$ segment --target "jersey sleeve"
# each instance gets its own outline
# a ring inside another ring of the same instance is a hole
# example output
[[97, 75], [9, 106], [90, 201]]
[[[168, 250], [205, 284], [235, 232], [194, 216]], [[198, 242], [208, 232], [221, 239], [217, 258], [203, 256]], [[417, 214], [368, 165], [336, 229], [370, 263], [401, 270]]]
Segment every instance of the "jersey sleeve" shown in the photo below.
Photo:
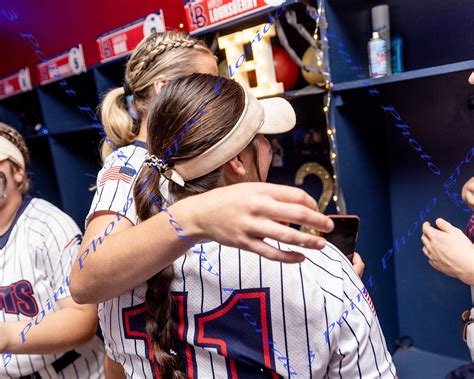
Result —
[[43, 245], [43, 253], [46, 257], [44, 270], [50, 281], [54, 294], [55, 299], [65, 298], [70, 296], [69, 289], [69, 276], [74, 259], [79, 250], [82, 240], [82, 234], [80, 230], [73, 220], [67, 215], [56, 208], [48, 218]]
[[118, 212], [135, 224], [139, 223], [134, 204], [126, 210], [126, 215], [123, 211], [124, 207], [127, 203], [129, 198], [133, 197], [133, 188], [139, 170], [139, 166], [136, 158], [129, 161], [124, 159], [120, 159], [117, 153], [113, 153], [104, 163], [103, 167], [98, 173], [96, 185], [96, 191], [89, 211], [86, 218], [85, 223], [85, 228], [95, 213], [101, 211], [110, 211], [114, 213]]
[[305, 313], [305, 332], [307, 337], [308, 351], [305, 364], [297, 357], [292, 357], [292, 364], [299, 374], [309, 367], [313, 378], [373, 378], [377, 377], [394, 379], [396, 372], [376, 315], [376, 311], [367, 289], [353, 269], [348, 259], [334, 246], [328, 243], [322, 251], [310, 250], [293, 246], [290, 250], [305, 253], [307, 258], [301, 265], [301, 274], [304, 287], [302, 295], [304, 306], [302, 311], [295, 305], [289, 314]]
[[328, 368], [328, 377], [353, 378], [395, 378], [396, 370], [387, 348], [385, 339], [377, 317], [375, 307], [370, 297], [369, 292], [355, 272], [347, 259], [341, 256], [343, 292], [340, 296], [343, 311], [331, 315], [328, 321], [328, 326], [321, 336], [325, 345], [330, 346], [331, 356]]

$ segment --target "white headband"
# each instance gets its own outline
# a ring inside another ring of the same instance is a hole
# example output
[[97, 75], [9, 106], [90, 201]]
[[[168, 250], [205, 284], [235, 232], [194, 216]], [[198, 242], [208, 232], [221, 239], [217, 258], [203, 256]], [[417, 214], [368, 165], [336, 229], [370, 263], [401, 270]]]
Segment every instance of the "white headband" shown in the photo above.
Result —
[[0, 161], [7, 160], [5, 159], [10, 159], [22, 168], [25, 168], [25, 163], [24, 158], [21, 152], [14, 144], [4, 137], [0, 135]]

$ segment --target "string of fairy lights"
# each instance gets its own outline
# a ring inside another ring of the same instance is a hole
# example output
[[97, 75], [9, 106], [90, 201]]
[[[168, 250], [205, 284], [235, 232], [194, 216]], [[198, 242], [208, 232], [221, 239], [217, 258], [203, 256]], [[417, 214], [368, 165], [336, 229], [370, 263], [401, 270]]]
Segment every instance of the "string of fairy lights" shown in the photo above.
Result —
[[[298, 23], [296, 13], [290, 9], [285, 9], [284, 13], [287, 23], [292, 27], [308, 42], [314, 53], [301, 59], [292, 47], [280, 22], [278, 12], [275, 13], [274, 24], [269, 23], [252, 27], [223, 36], [215, 35], [219, 49], [224, 50], [226, 56], [225, 71], [237, 81], [249, 87], [257, 98], [262, 97], [274, 96], [284, 92], [283, 84], [276, 81], [276, 72], [273, 68], [273, 56], [271, 38], [277, 36], [280, 43], [298, 67], [303, 68], [303, 75], [307, 81], [320, 87], [324, 93], [323, 98], [323, 110], [325, 117], [329, 147], [329, 158], [333, 170], [331, 195], [339, 214], [346, 214], [346, 207], [339, 179], [336, 134], [331, 107], [333, 85], [331, 79], [329, 60], [329, 45], [327, 35], [328, 25], [325, 10], [325, 0], [317, 0], [317, 9], [310, 5], [306, 5], [307, 12], [316, 22], [315, 28], [312, 34], [302, 25]], [[255, 73], [256, 85], [250, 87], [249, 78], [249, 72]], [[248, 61], [245, 49], [249, 49], [251, 44], [253, 59]], [[320, 178], [323, 182], [331, 179], [328, 173]], [[307, 79], [305, 72], [314, 77]], [[326, 193], [324, 199], [328, 198]]]
[[[317, 54], [317, 65], [320, 69], [325, 81], [324, 87], [328, 91], [324, 96], [324, 102], [323, 111], [325, 115], [330, 151], [330, 160], [333, 170], [333, 177], [334, 187], [333, 200], [339, 214], [347, 214], [346, 206], [342, 189], [339, 179], [338, 170], [336, 130], [332, 121], [331, 106], [333, 82], [332, 84], [329, 62], [329, 53], [328, 55], [329, 45], [327, 35], [327, 31], [328, 25], [325, 13], [325, 7], [324, 0], [318, 0], [318, 6], [316, 12], [316, 17], [313, 17], [316, 22], [315, 30], [312, 37], [318, 42], [319, 48], [322, 53], [322, 58]], [[308, 6], [309, 12], [314, 11], [314, 8]]]

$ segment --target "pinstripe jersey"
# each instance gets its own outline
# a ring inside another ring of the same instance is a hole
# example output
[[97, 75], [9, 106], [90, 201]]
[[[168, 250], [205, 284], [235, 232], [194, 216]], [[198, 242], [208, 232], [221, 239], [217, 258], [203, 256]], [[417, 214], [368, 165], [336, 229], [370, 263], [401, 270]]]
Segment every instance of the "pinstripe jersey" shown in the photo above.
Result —
[[[100, 324], [104, 338], [107, 354], [114, 360], [124, 366], [127, 376], [135, 378], [152, 378], [157, 367], [153, 362], [149, 340], [144, 328], [146, 314], [144, 302], [146, 290], [146, 284], [142, 284], [133, 290], [112, 299], [99, 304], [99, 314]], [[146, 151], [146, 144], [140, 141], [136, 141], [132, 144], [118, 149], [107, 158], [97, 178], [97, 189], [88, 215], [86, 219], [86, 225], [95, 212], [102, 211], [107, 211], [123, 213], [123, 209], [129, 198], [133, 196], [133, 190], [137, 174], [145, 159]], [[104, 174], [112, 167], [129, 167], [136, 172], [131, 181], [109, 179], [100, 187]], [[134, 200], [125, 216], [135, 225], [138, 221]], [[166, 180], [164, 179], [160, 188], [163, 196], [168, 197]]]
[[[85, 221], [86, 226], [95, 212], [104, 211], [121, 212], [128, 199], [133, 196], [133, 187], [137, 174], [145, 159], [146, 151], [146, 144], [141, 141], [136, 141], [132, 144], [118, 149], [111, 153], [106, 159], [102, 168], [99, 172], [97, 178], [97, 188], [88, 214]], [[123, 168], [125, 167], [130, 169], [131, 180], [127, 180], [125, 173], [122, 177], [112, 177], [107, 174], [115, 168]], [[134, 204], [127, 212], [126, 216], [133, 224], [137, 224], [138, 220]], [[108, 180], [104, 180], [104, 176], [107, 176]]]
[[[0, 317], [3, 322], [31, 321], [31, 328], [42, 328], [41, 321], [51, 313], [60, 310], [58, 300], [69, 297], [69, 275], [73, 260], [78, 251], [82, 238], [80, 230], [71, 218], [47, 201], [35, 198], [24, 197], [20, 208], [11, 226], [4, 235], [0, 236]], [[59, 359], [64, 354], [32, 355], [12, 355], [8, 362], [4, 360], [0, 366], [0, 378], [24, 376], [39, 372], [42, 378], [102, 378], [103, 347], [98, 337], [75, 349], [81, 356], [57, 374], [51, 363]], [[24, 343], [28, 345], [28, 334], [25, 330]], [[22, 338], [19, 334], [17, 342], [22, 342]]]
[[[185, 359], [188, 378], [275, 378], [279, 377], [322, 378], [394, 378], [395, 369], [377, 318], [372, 309], [370, 297], [346, 257], [330, 243], [321, 251], [310, 250], [267, 240], [273, 246], [304, 253], [307, 258], [300, 264], [285, 264], [268, 260], [248, 251], [227, 247], [214, 242], [195, 245], [189, 252], [174, 263], [175, 275], [172, 288], [177, 303], [180, 339], [186, 341], [180, 353]], [[327, 344], [324, 334], [332, 320], [337, 320], [339, 325], [332, 331]], [[344, 310], [352, 307], [351, 315], [342, 317]], [[350, 301], [363, 291], [358, 300]]]

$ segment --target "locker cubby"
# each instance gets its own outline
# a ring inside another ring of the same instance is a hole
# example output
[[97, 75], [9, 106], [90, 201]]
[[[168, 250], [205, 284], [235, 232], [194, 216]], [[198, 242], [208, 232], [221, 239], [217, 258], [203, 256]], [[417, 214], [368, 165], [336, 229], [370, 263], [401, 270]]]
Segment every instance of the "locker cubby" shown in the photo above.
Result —
[[110, 90], [114, 88], [119, 87], [123, 85], [126, 66], [128, 60], [128, 56], [123, 58], [122, 58], [96, 66], [93, 70], [94, 72], [99, 100], [101, 100], [106, 93]]
[[[433, 224], [437, 217], [444, 218], [463, 231], [469, 217], [444, 194], [443, 185], [473, 146], [474, 113], [471, 104], [474, 88], [466, 81], [472, 71], [459, 64], [460, 71], [446, 72], [409, 80], [380, 83], [370, 88], [378, 91], [379, 95], [373, 97], [365, 87], [348, 88], [337, 92], [332, 114], [336, 125], [341, 178], [349, 213], [359, 214], [362, 221], [358, 244], [366, 262], [366, 275], [373, 274], [375, 284], [371, 291], [387, 341], [392, 341], [395, 336], [410, 336], [418, 349], [468, 361], [468, 351], [459, 336], [458, 315], [468, 306], [469, 292], [467, 286], [434, 270], [422, 253], [421, 226], [425, 220]], [[409, 142], [409, 138], [414, 139], [441, 170], [438, 176], [430, 170], [418, 151]], [[465, 163], [458, 177], [454, 192], [460, 193], [462, 184], [472, 176], [472, 168]], [[396, 249], [387, 269], [383, 270], [381, 260], [390, 248]], [[382, 106], [395, 108], [402, 120], [397, 120], [388, 112], [383, 111]], [[396, 123], [409, 125], [410, 136], [404, 135], [402, 129], [396, 127]], [[426, 209], [436, 196], [435, 204], [432, 211], [426, 213]], [[428, 311], [436, 316], [427, 319], [419, 316]], [[399, 250], [394, 246], [405, 238]], [[429, 355], [424, 354], [422, 359], [429, 359]], [[408, 235], [410, 226], [413, 231]]]
[[27, 137], [26, 140], [30, 153], [31, 163], [27, 170], [31, 184], [30, 194], [31, 196], [41, 198], [49, 201], [58, 207], [62, 209], [62, 204], [56, 176], [54, 170], [54, 165], [49, 143], [50, 143], [49, 138], [43, 135], [41, 136], [37, 136]]
[[341, 55], [339, 41], [343, 44], [342, 48], [352, 60], [353, 64], [361, 66], [366, 77], [368, 77], [368, 61], [367, 44], [372, 35], [371, 12], [372, 7], [381, 4], [388, 4], [390, 8], [390, 23], [391, 33], [400, 32], [404, 41], [404, 54], [405, 70], [409, 71], [465, 61], [473, 59], [474, 43], [474, 30], [472, 24], [473, 5], [471, 0], [458, 0], [455, 4], [437, 0], [416, 1], [406, 0], [389, 0], [385, 1], [365, 0], [328, 0], [326, 4], [329, 32], [337, 37], [330, 39], [330, 53], [332, 78], [334, 83], [356, 80], [356, 76], [347, 63], [337, 57]]
[[36, 135], [35, 128], [38, 124], [44, 125], [44, 121], [38, 96], [38, 91], [36, 88], [31, 91], [18, 94], [0, 101], [0, 120], [16, 128], [22, 133], [26, 135]]
[[[53, 82], [39, 87], [40, 100], [46, 125], [50, 134], [54, 134], [75, 131], [91, 129], [96, 122], [90, 112], [95, 111], [98, 105], [98, 99], [95, 81], [92, 71], [67, 78], [62, 81]], [[68, 93], [67, 91], [74, 91]], [[82, 110], [79, 108], [86, 108]]]
[[[295, 186], [295, 173], [304, 163], [316, 162], [325, 168], [332, 178], [333, 170], [329, 158], [329, 142], [327, 132], [325, 125], [325, 115], [323, 111], [324, 101], [322, 94], [304, 96], [288, 99], [294, 108], [297, 118], [297, 124], [291, 132], [275, 136], [266, 136], [271, 143], [274, 138], [278, 140], [284, 152], [283, 159], [283, 167], [271, 167], [269, 171], [268, 181], [274, 183]], [[299, 187], [305, 190], [317, 200], [322, 193], [322, 183], [320, 179], [313, 175], [306, 177], [303, 184]], [[313, 135], [314, 132], [320, 140], [318, 144], [303, 148], [304, 138]], [[328, 214], [333, 214], [337, 213], [334, 203], [332, 199], [326, 212]], [[308, 107], [319, 110], [312, 113], [307, 112]]]
[[101, 138], [97, 130], [88, 130], [67, 133], [56, 135], [50, 139], [51, 150], [53, 158], [55, 172], [58, 179], [58, 185], [64, 211], [71, 216], [82, 229], [84, 224], [85, 217], [92, 201], [94, 192], [89, 189], [96, 184], [96, 180], [97, 174], [101, 167], [99, 152], [99, 142]]

